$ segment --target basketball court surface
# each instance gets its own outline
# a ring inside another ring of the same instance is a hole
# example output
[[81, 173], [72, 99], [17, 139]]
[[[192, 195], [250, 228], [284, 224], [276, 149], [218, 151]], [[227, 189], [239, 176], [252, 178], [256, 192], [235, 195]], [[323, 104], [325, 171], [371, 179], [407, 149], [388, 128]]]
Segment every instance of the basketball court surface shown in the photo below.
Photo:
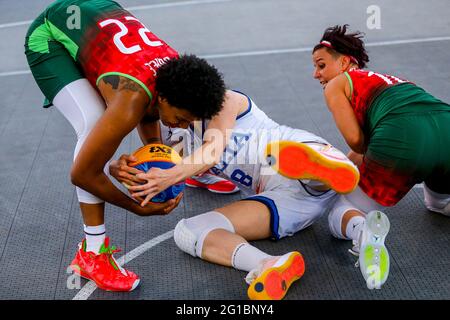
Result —
[[[187, 189], [180, 205], [168, 216], [139, 217], [109, 204], [106, 210], [107, 234], [122, 251], [114, 256], [142, 278], [141, 287], [130, 293], [103, 292], [85, 279], [78, 283], [67, 269], [83, 236], [82, 223], [74, 186], [70, 182], [69, 175], [76, 136], [70, 125], [55, 108], [41, 109], [43, 98], [27, 67], [23, 45], [28, 25], [52, 0], [0, 1], [0, 299], [115, 300], [192, 300], [247, 299], [246, 273], [196, 259], [178, 249], [173, 240], [173, 229], [180, 219], [200, 214], [241, 198], [241, 194], [219, 195], [203, 190]], [[197, 1], [121, 0], [121, 4], [128, 9], [152, 31], [180, 52], [197, 54], [217, 66], [224, 76], [228, 87], [248, 94], [261, 109], [277, 122], [316, 133], [344, 151], [348, 150], [325, 105], [320, 84], [312, 78], [311, 48], [319, 41], [326, 27], [348, 23], [351, 30], [363, 30], [370, 58], [369, 69], [410, 79], [443, 101], [450, 102], [450, 3], [446, 0], [365, 0], [343, 1], [321, 0], [201, 0]], [[388, 282], [379, 290], [368, 290], [359, 269], [354, 266], [355, 258], [347, 252], [352, 243], [335, 239], [329, 233], [326, 213], [319, 222], [293, 236], [276, 242], [268, 240], [255, 242], [256, 246], [274, 255], [296, 250], [303, 254], [306, 264], [306, 274], [292, 286], [285, 298], [289, 300], [396, 299], [450, 299], [450, 219], [427, 211], [424, 206], [422, 186], [418, 184], [396, 207], [386, 210], [392, 226], [386, 244], [391, 256], [391, 268]], [[134, 131], [123, 142], [116, 155], [130, 153], [141, 145]], [[379, 8], [380, 29], [371, 29], [372, 4]]]

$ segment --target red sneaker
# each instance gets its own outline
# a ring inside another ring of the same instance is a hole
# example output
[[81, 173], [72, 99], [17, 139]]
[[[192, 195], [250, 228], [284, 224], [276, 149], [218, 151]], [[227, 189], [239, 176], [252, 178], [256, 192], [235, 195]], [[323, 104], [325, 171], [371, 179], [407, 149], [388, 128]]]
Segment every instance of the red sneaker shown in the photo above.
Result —
[[197, 188], [203, 188], [215, 193], [226, 194], [230, 194], [238, 192], [239, 188], [231, 182], [225, 179], [219, 177], [215, 175], [208, 173], [204, 173], [204, 174], [186, 179], [185, 184], [190, 187]]
[[95, 282], [98, 287], [104, 290], [111, 291], [133, 291], [139, 284], [140, 280], [138, 276], [132, 272], [124, 269], [118, 265], [112, 254], [121, 251], [115, 249], [115, 247], [109, 247], [109, 238], [106, 237], [98, 255], [92, 252], [86, 252], [86, 242], [85, 238], [79, 245], [79, 248], [73, 261], [70, 266], [74, 272], [78, 274], [82, 277]]

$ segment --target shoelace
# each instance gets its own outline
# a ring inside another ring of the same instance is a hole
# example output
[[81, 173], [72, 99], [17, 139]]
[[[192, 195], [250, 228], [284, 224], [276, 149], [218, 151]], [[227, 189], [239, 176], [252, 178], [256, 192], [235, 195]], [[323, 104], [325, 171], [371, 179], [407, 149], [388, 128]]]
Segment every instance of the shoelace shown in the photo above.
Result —
[[99, 254], [106, 254], [108, 257], [109, 262], [110, 262], [113, 267], [121, 272], [124, 276], [128, 276], [128, 274], [125, 269], [120, 266], [117, 262], [113, 256], [114, 253], [121, 252], [121, 249], [117, 249], [115, 246], [111, 246], [105, 247], [103, 244], [99, 252]]
[[103, 254], [111, 255], [115, 253], [120, 252], [121, 250], [116, 248], [115, 246], [111, 246], [105, 247], [103, 244], [99, 251], [99, 254]]
[[245, 278], [246, 283], [250, 285], [263, 271], [265, 264], [271, 259], [262, 259], [264, 260], [260, 261], [256, 268], [252, 269], [247, 275]]
[[249, 285], [261, 274], [262, 270], [257, 267], [258, 268], [253, 269], [248, 273], [244, 279], [245, 279], [245, 282]]
[[352, 241], [352, 245], [353, 245], [351, 249], [348, 249], [348, 252], [354, 256], [358, 258], [355, 263], [355, 267], [359, 267], [359, 262], [360, 248], [362, 240], [362, 235], [364, 226], [363, 226], [359, 234], [358, 240], [354, 240]]
[[355, 263], [355, 266], [356, 268], [359, 267], [359, 244], [356, 242], [354, 242], [352, 249], [348, 249], [348, 252], [354, 256], [358, 258]]

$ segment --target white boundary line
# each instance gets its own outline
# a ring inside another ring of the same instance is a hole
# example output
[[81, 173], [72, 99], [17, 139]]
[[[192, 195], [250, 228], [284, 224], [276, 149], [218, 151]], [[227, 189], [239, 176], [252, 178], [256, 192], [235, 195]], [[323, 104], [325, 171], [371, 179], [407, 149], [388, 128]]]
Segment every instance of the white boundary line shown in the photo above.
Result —
[[[216, 3], [229, 2], [234, 0], [193, 0], [191, 1], [184, 1], [180, 2], [164, 3], [149, 5], [136, 6], [132, 7], [125, 8], [126, 10], [131, 11], [138, 11], [152, 9], [172, 7], [207, 4]], [[34, 20], [26, 20], [28, 21], [23, 21], [1, 24], [0, 25], [0, 29], [21, 26], [26, 25], [30, 25]]]
[[196, 5], [227, 2], [234, 1], [232, 0], [194, 0], [192, 1], [175, 2], [169, 3], [165, 3], [149, 5], [136, 6], [132, 7], [125, 8], [126, 10], [131, 11], [135, 11], [151, 9], [160, 8], [174, 7], [181, 6]]
[[23, 21], [10, 23], [0, 24], [0, 29], [13, 27], [26, 25], [30, 25], [33, 21], [34, 20], [26, 20], [28, 21]]
[[29, 70], [22, 70], [20, 71], [4, 72], [0, 73], [0, 77], [12, 76], [19, 75], [31, 74], [31, 71]]
[[[169, 239], [173, 237], [174, 231], [175, 230], [171, 230], [146, 242], [133, 250], [117, 259], [117, 263], [121, 266], [131, 261], [147, 251], [148, 250], [162, 242]], [[75, 296], [72, 300], [87, 300], [92, 293], [98, 288], [93, 281], [89, 281]]]
[[[221, 54], [217, 54], [205, 55], [201, 57], [208, 59], [231, 58], [235, 57], [254, 56], [262, 55], [279, 54], [293, 53], [310, 52], [313, 50], [313, 47], [307, 47], [305, 48], [279, 49], [275, 50], [250, 51], [246, 52], [241, 52]], [[446, 36], [444, 37], [435, 37], [412, 39], [394, 40], [390, 41], [374, 42], [365, 44], [366, 47], [391, 46], [392, 45], [419, 43], [445, 41], [450, 41], [450, 36]]]
[[[305, 47], [307, 48], [302, 48], [280, 49], [272, 50], [252, 51], [218, 54], [203, 55], [199, 57], [212, 60], [217, 59], [230, 58], [252, 56], [257, 56], [277, 54], [298, 53], [304, 52], [308, 52], [312, 51], [313, 47]], [[389, 46], [394, 45], [405, 44], [424, 43], [429, 42], [450, 41], [450, 36], [445, 37], [436, 37], [413, 39], [408, 39], [398, 40], [367, 43], [365, 47], [370, 47]], [[17, 70], [19, 71], [0, 72], [0, 77], [1, 77], [30, 74], [32, 72], [28, 70]]]

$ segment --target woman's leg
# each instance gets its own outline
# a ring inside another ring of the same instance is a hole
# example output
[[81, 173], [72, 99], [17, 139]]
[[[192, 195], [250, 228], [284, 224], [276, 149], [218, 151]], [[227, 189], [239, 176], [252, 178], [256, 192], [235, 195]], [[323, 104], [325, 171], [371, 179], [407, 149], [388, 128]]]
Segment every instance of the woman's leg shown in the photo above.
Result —
[[[261, 260], [272, 257], [247, 243], [249, 241], [269, 238], [271, 234], [270, 225], [270, 213], [268, 208], [262, 203], [255, 201], [239, 201], [215, 210], [227, 218], [233, 226], [234, 232], [229, 231], [222, 229], [215, 229], [208, 233], [204, 240], [201, 255], [202, 259], [211, 262], [227, 266], [231, 266], [248, 272], [256, 267]], [[246, 244], [240, 250], [248, 251], [246, 255], [241, 255], [234, 251], [242, 244]], [[245, 250], [245, 246], [249, 247]]]
[[[77, 141], [74, 152], [74, 159], [76, 158], [85, 140], [97, 121], [102, 115], [105, 109], [105, 104], [99, 95], [86, 79], [82, 78], [69, 84], [59, 91], [53, 100], [53, 104], [63, 115], [67, 119], [74, 129], [77, 136]], [[105, 239], [104, 214], [104, 201], [80, 188], [76, 187], [77, 196], [79, 201], [85, 227], [84, 228], [86, 236], [87, 251], [98, 253]]]

